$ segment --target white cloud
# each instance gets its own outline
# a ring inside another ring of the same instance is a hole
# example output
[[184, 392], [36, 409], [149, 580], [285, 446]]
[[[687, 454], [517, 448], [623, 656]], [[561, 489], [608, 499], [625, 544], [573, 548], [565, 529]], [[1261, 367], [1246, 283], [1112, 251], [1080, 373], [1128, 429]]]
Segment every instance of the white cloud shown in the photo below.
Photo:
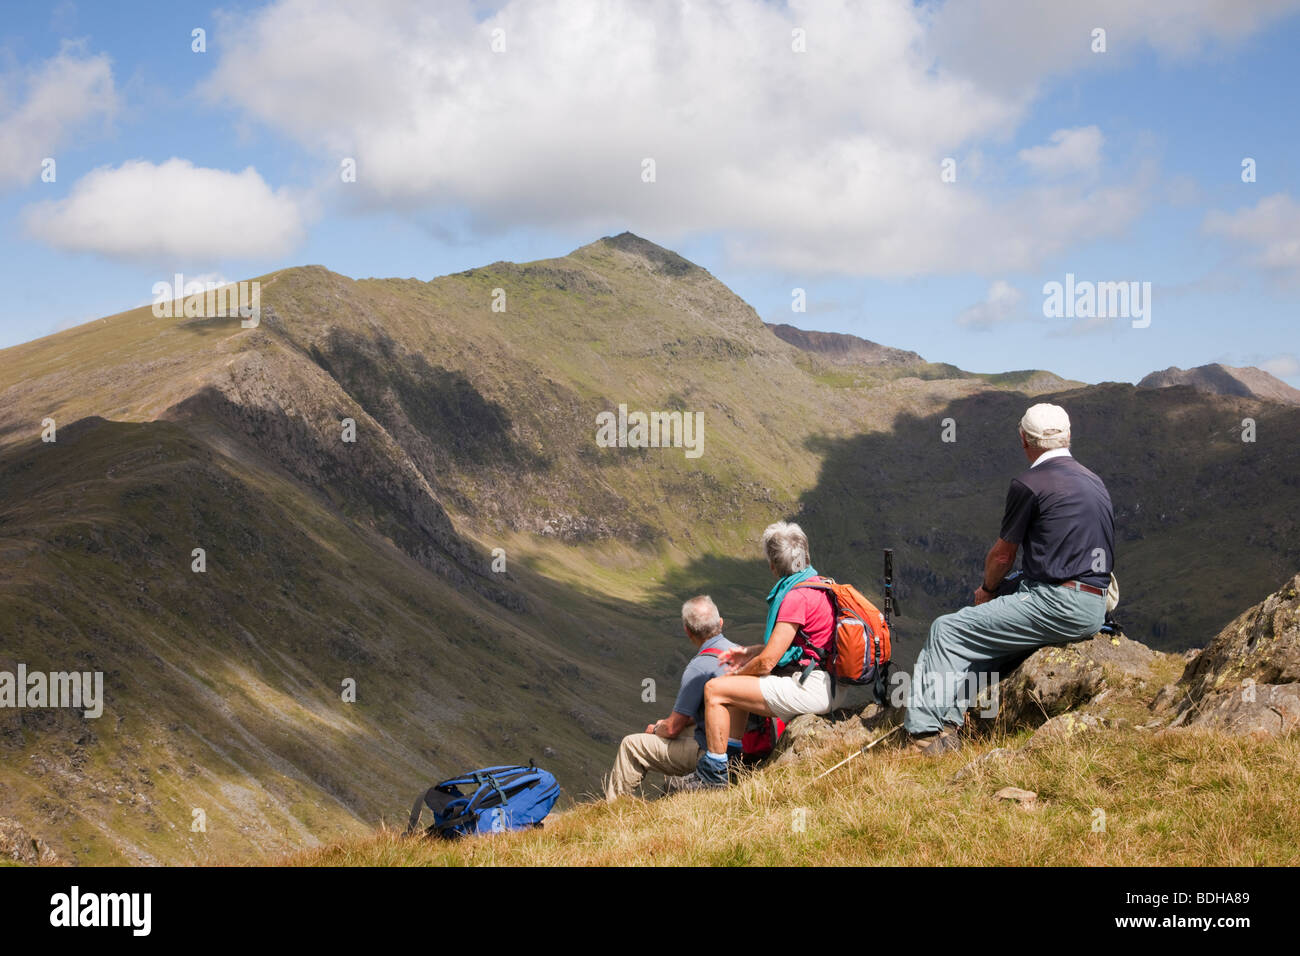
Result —
[[1104, 138], [1099, 128], [1093, 125], [1071, 129], [1061, 129], [1053, 132], [1049, 138], [1049, 144], [1036, 146], [1021, 150], [1018, 154], [1019, 159], [1040, 176], [1057, 177], [1074, 173], [1095, 174], [1100, 166], [1102, 145]]
[[31, 235], [63, 250], [95, 253], [114, 258], [203, 262], [216, 258], [244, 258], [283, 253], [302, 239], [303, 215], [299, 202], [283, 189], [274, 192], [252, 166], [238, 173], [194, 166], [190, 161], [174, 158], [157, 165], [144, 161], [130, 161], [117, 168], [102, 167], [77, 180], [67, 198], [34, 204], [24, 210], [25, 226]]
[[[986, 190], [977, 175], [982, 145], [1006, 143], [1059, 59], [1032, 48], [1074, 43], [1069, 35], [1043, 38], [1017, 28], [1010, 47], [998, 32], [1017, 16], [1044, 26], [1048, 4], [989, 4], [995, 23], [965, 22], [965, 2], [922, 6], [906, 0], [780, 4], [751, 0], [722, 4], [583, 3], [576, 0], [512, 0], [480, 21], [472, 2], [278, 0], [222, 27], [241, 42], [224, 46], [204, 92], [318, 152], [325, 169], [355, 157], [358, 181], [333, 186], [340, 201], [428, 216], [450, 211], [480, 234], [531, 225], [592, 234], [628, 228], [671, 242], [688, 235], [723, 234], [734, 261], [795, 271], [900, 276], [956, 272], [1004, 273], [1032, 268], [1072, 245], [1118, 234], [1142, 211], [1143, 191], [1135, 185], [1097, 183], [1091, 174]], [[1236, 35], [1263, 16], [1228, 17], [1215, 4], [1191, 0], [1154, 0], [1135, 14], [1118, 2], [1102, 5], [1126, 44], [1133, 31], [1177, 49], [1219, 32]], [[1039, 64], [1009, 84], [943, 46], [955, 23], [962, 29], [959, 50], [990, 45]], [[1042, 154], [1041, 164], [1085, 170], [1102, 134], [1084, 129]], [[941, 182], [940, 163], [958, 157], [958, 183]], [[656, 161], [656, 182], [641, 181], [644, 158]], [[806, 31], [806, 53], [792, 52], [794, 29]], [[505, 53], [492, 52], [492, 30], [504, 30]], [[1076, 29], [1071, 20], [1059, 18], [1053, 29]]]
[[1295, 354], [1278, 354], [1272, 357], [1258, 362], [1258, 367], [1276, 377], [1283, 379], [1289, 379], [1300, 376], [1300, 361]]
[[990, 329], [997, 325], [1015, 321], [1026, 317], [1020, 307], [1024, 297], [1022, 292], [1004, 280], [999, 279], [994, 281], [990, 286], [985, 300], [966, 308], [957, 318], [958, 325], [979, 329]]
[[1206, 217], [1202, 226], [1207, 233], [1226, 237], [1244, 246], [1257, 266], [1265, 270], [1294, 277], [1300, 277], [1300, 206], [1285, 193], [1277, 193], [1261, 199], [1255, 206], [1240, 209], [1232, 213], [1212, 211]]
[[[1152, 51], [1168, 59], [1182, 59], [1213, 52], [1241, 41], [1274, 21], [1300, 9], [1300, 0], [1090, 0], [1086, 3], [1056, 2], [1041, 0], [948, 0], [935, 12], [925, 48], [955, 74], [966, 76], [988, 89], [1010, 92], [1039, 84], [1045, 77], [1065, 75], [1080, 70], [1105, 70], [1130, 63]], [[1093, 52], [1093, 30], [1105, 29], [1106, 53]]]
[[0, 188], [16, 186], [36, 180], [42, 170], [42, 161], [48, 157], [58, 160], [58, 151], [79, 131], [86, 129], [92, 122], [109, 120], [119, 106], [109, 59], [106, 55], [85, 56], [78, 45], [66, 45], [61, 52], [25, 74], [11, 74], [3, 78], [4, 95], [0, 97]]
[[[796, 9], [750, 0], [727, 5], [594, 5], [544, 0], [510, 3], [480, 24], [466, 7], [387, 0], [379, 10], [316, 0], [283, 0], [228, 27], [244, 39], [225, 48], [205, 91], [318, 151], [333, 169], [344, 156], [357, 160], [357, 183], [340, 186], [365, 204], [408, 211], [468, 208], [474, 228], [487, 232], [523, 225], [591, 232], [628, 227], [670, 241], [689, 234], [726, 232], [728, 253], [737, 261], [801, 271], [888, 275], [1029, 268], [1074, 242], [1115, 234], [1140, 211], [1139, 193], [1131, 188], [1062, 183], [993, 197], [981, 193], [960, 166], [958, 185], [940, 181], [943, 157], [977, 155], [974, 144], [1011, 133], [1029, 100], [1027, 91], [995, 95], [921, 54], [928, 13], [903, 0], [872, 4], [822, 3]], [[791, 52], [794, 28], [806, 30], [807, 53]], [[491, 52], [491, 30], [505, 30], [506, 53]], [[642, 159], [656, 160], [656, 182], [642, 182]]]

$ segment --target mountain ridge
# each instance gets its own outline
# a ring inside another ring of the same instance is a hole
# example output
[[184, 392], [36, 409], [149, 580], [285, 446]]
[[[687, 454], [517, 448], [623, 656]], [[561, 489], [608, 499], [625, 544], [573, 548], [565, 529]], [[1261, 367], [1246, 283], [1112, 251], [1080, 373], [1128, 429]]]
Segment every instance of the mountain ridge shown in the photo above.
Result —
[[916, 365], [925, 364], [925, 360], [917, 353], [885, 346], [857, 336], [843, 333], [823, 332], [801, 329], [785, 323], [767, 323], [768, 328], [779, 338], [804, 351], [814, 352], [837, 364], [892, 365]]
[[1300, 389], [1293, 388], [1269, 373], [1254, 366], [1235, 367], [1212, 363], [1185, 370], [1175, 366], [1150, 373], [1138, 382], [1138, 388], [1158, 388], [1184, 386], [1208, 393], [1245, 397], [1291, 405], [1300, 405]]

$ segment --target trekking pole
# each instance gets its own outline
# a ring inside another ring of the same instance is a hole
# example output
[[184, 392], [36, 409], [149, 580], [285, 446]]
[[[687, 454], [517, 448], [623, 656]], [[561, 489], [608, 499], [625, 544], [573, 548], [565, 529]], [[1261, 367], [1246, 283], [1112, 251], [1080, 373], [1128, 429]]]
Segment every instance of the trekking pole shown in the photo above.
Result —
[[891, 623], [892, 615], [904, 616], [893, 592], [893, 549], [883, 549], [884, 557], [884, 605], [882, 611], [887, 624]]
[[826, 771], [814, 778], [814, 782], [823, 778], [860, 755], [867, 752], [899, 730], [902, 725], [898, 725], [881, 735], [858, 750]]

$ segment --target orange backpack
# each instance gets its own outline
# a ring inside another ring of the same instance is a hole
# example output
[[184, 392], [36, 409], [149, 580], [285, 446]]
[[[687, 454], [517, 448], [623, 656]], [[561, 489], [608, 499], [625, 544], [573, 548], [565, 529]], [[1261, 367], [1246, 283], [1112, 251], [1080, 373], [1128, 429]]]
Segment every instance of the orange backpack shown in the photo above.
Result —
[[[823, 591], [830, 598], [835, 619], [835, 625], [825, 658], [816, 664], [826, 670], [834, 680], [856, 685], [875, 685], [878, 699], [884, 690], [891, 656], [890, 628], [885, 616], [852, 585], [838, 583], [830, 578], [820, 576], [794, 586], [798, 588], [813, 588]], [[817, 657], [817, 649], [806, 643], [807, 650]]]

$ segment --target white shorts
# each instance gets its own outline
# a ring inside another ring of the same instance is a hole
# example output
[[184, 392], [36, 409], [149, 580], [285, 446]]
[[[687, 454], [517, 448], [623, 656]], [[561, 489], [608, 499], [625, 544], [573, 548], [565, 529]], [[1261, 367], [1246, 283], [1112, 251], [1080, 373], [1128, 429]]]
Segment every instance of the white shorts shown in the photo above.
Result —
[[770, 675], [759, 678], [759, 688], [765, 702], [774, 715], [787, 723], [800, 714], [822, 714], [831, 710], [833, 705], [829, 676], [825, 670], [815, 669], [808, 674], [806, 681], [800, 683], [800, 674], [789, 676], [778, 676]]

